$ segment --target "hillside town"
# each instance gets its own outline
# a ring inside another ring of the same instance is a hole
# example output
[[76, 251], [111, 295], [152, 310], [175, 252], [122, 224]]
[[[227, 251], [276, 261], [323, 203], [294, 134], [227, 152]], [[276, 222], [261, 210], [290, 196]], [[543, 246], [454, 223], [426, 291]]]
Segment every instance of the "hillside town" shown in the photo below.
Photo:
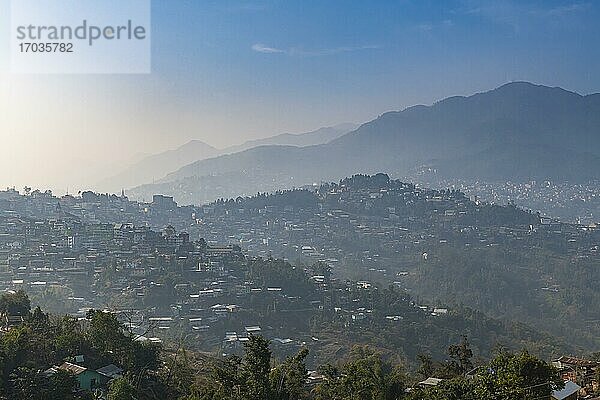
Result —
[[[413, 288], [422, 265], [431, 264], [445, 247], [486, 250], [502, 247], [555, 251], [572, 260], [589, 260], [597, 264], [600, 232], [595, 224], [567, 224], [510, 206], [496, 206], [484, 203], [453, 190], [432, 190], [393, 180], [382, 173], [371, 177], [358, 175], [333, 184], [221, 201], [202, 206], [179, 207], [170, 197], [157, 195], [148, 203], [130, 201], [123, 192], [120, 196], [88, 192], [60, 197], [26, 188], [22, 194], [12, 188], [0, 193], [0, 290], [4, 293], [26, 292], [34, 302], [49, 310], [85, 321], [91, 309], [111, 310], [139, 341], [158, 344], [184, 341], [196, 349], [226, 355], [240, 354], [254, 334], [270, 339], [274, 352], [284, 357], [308, 347], [313, 365], [344, 347], [318, 321], [352, 331], [364, 329], [403, 329], [407, 326], [426, 324], [434, 331], [461, 318], [455, 303], [416, 295]], [[598, 392], [598, 362], [561, 354], [558, 345], [549, 354], [565, 380], [573, 382], [554, 398], [563, 399], [573, 395]], [[104, 384], [123, 373], [121, 366], [109, 365], [93, 371], [85, 367], [85, 361], [74, 359], [48, 369], [47, 374], [66, 369], [78, 377], [82, 389]], [[539, 277], [538, 291], [552, 296], [566, 289], [550, 274]], [[17, 315], [6, 319], [2, 329], [6, 332], [24, 321]], [[459, 337], [459, 332], [440, 336], [447, 344]], [[441, 378], [432, 377], [420, 384], [427, 386], [439, 384]], [[404, 350], [401, 356], [413, 360], [418, 353]], [[316, 381], [324, 378], [315, 371], [310, 377]], [[430, 338], [423, 338], [419, 345], [427, 348]], [[389, 284], [391, 292], [381, 290]]]
[[460, 179], [434, 179], [430, 177], [416, 176], [415, 179], [428, 187], [437, 188], [453, 188], [486, 202], [498, 204], [512, 203], [522, 208], [540, 211], [545, 216], [556, 218], [564, 222], [583, 224], [595, 224], [600, 220], [600, 183], [596, 181], [591, 181], [580, 183], [560, 181], [546, 181], [498, 182], [476, 181]]

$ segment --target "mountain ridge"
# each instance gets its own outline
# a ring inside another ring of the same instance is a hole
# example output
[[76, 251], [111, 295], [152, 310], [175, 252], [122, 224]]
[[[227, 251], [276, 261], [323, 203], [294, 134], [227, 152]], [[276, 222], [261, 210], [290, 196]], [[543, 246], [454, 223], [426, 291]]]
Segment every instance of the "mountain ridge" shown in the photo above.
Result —
[[[560, 88], [533, 84], [526, 82], [515, 82], [469, 96], [455, 96], [440, 100], [429, 106], [419, 105], [385, 113], [350, 132], [325, 144], [292, 149], [284, 146], [263, 146], [228, 155], [195, 162], [169, 174], [158, 182], [161, 190], [168, 190], [177, 197], [176, 184], [190, 178], [199, 184], [203, 177], [223, 174], [243, 174], [258, 183], [256, 187], [248, 188], [252, 193], [281, 187], [272, 181], [280, 179], [299, 185], [338, 178], [356, 173], [388, 172], [394, 176], [407, 176], [426, 164], [443, 177], [477, 176], [477, 170], [486, 168], [485, 178], [492, 180], [511, 180], [516, 165], [524, 169], [522, 176], [532, 179], [557, 179], [586, 180], [600, 178], [600, 103], [598, 94], [583, 95]], [[153, 191], [151, 184], [133, 189], [133, 193]], [[553, 163], [553, 154], [557, 155], [557, 162]], [[216, 190], [213, 197], [221, 197]], [[561, 173], [561, 167], [569, 173]]]
[[295, 146], [300, 147], [326, 143], [356, 128], [356, 124], [348, 123], [343, 123], [332, 126], [323, 127], [313, 131], [298, 133], [284, 133], [264, 138], [247, 141], [241, 144], [218, 149], [200, 140], [193, 139], [178, 147], [144, 157], [138, 160], [118, 174], [105, 179], [97, 185], [101, 188], [105, 188], [113, 192], [141, 184], [159, 181], [168, 174], [194, 162], [235, 153], [256, 147], [268, 145]]

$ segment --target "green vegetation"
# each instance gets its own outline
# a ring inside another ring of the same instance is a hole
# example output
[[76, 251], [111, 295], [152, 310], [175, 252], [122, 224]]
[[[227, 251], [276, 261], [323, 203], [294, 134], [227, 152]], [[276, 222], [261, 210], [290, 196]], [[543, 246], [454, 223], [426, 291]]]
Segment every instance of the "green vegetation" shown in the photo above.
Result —
[[[250, 336], [242, 356], [219, 357], [200, 353], [191, 353], [181, 347], [175, 350], [141, 342], [121, 323], [115, 314], [92, 310], [82, 322], [68, 316], [60, 317], [46, 314], [39, 307], [31, 311], [29, 298], [23, 291], [0, 296], [0, 304], [5, 315], [24, 317], [23, 321], [0, 334], [0, 399], [96, 399], [123, 400], [128, 399], [241, 400], [325, 400], [470, 399], [501, 399], [544, 398], [550, 390], [561, 386], [556, 369], [526, 352], [512, 353], [501, 349], [489, 363], [471, 372], [474, 366], [473, 353], [466, 337], [460, 343], [449, 346], [447, 360], [439, 363], [426, 355], [420, 355], [421, 365], [416, 374], [410, 375], [404, 366], [371, 347], [355, 345], [348, 355], [321, 366], [309, 377], [306, 362], [309, 352], [306, 347], [280, 361], [273, 356], [269, 341], [260, 336]], [[77, 377], [68, 370], [59, 368], [49, 369], [66, 361], [74, 362], [75, 356], [83, 357], [85, 367], [92, 371], [110, 363], [124, 368], [124, 374], [90, 390], [79, 390]], [[430, 376], [445, 378], [438, 386], [429, 389], [414, 385], [420, 380]], [[390, 299], [391, 291], [385, 298]]]
[[[0, 297], [0, 304], [13, 316], [21, 316], [25, 320], [0, 335], [0, 393], [4, 398], [17, 399], [56, 399], [87, 398], [86, 395], [75, 395], [76, 380], [68, 371], [60, 369], [47, 374], [43, 372], [66, 361], [74, 362], [76, 356], [83, 356], [86, 368], [95, 369], [112, 363], [123, 367], [127, 372], [127, 379], [136, 383], [136, 387], [164, 390], [160, 377], [161, 357], [160, 348], [154, 345], [138, 341], [130, 332], [126, 331], [115, 315], [99, 311], [90, 311], [84, 323], [70, 316], [52, 316], [43, 312], [39, 307], [31, 311], [29, 299], [24, 292], [20, 291], [13, 294], [5, 294]], [[115, 398], [126, 389], [115, 386]]]
[[561, 256], [546, 248], [532, 248], [527, 252], [507, 246], [487, 248], [459, 248], [447, 246], [429, 250], [429, 258], [420, 262], [411, 280], [416, 292], [442, 302], [461, 303], [498, 317], [523, 321], [559, 336], [573, 338], [576, 343], [589, 349], [596, 349], [600, 344], [600, 325], [589, 321], [597, 321], [598, 309], [592, 305], [600, 303], [600, 293], [596, 287], [600, 274], [596, 261], [590, 258]]
[[564, 383], [560, 378], [557, 370], [553, 367], [531, 355], [526, 350], [516, 353], [500, 350], [490, 362], [477, 368], [469, 373], [461, 367], [467, 367], [462, 363], [469, 361], [467, 344], [465, 340], [460, 346], [448, 348], [450, 355], [453, 359], [448, 363], [440, 365], [432, 371], [435, 375], [447, 377], [434, 387], [417, 389], [411, 393], [408, 399], [415, 400], [427, 399], [438, 400], [490, 400], [549, 399], [552, 391], [564, 387]]

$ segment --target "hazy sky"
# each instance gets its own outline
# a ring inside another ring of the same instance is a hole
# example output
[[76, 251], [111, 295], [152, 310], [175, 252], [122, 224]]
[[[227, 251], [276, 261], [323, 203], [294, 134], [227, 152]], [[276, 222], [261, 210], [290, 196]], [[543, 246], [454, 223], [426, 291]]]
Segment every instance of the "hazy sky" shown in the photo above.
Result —
[[487, 90], [512, 80], [525, 80], [587, 93], [600, 91], [600, 2], [594, 1], [382, 1], [253, 1], [154, 0], [152, 4], [152, 75], [11, 75], [7, 73], [7, 0], [0, 1], [0, 187], [29, 185], [61, 191], [89, 186], [137, 155], [176, 147], [193, 138], [220, 147], [282, 132], [299, 132], [344, 122], [364, 122], [388, 110], [396, 110], [418, 103], [428, 104], [446, 96]]

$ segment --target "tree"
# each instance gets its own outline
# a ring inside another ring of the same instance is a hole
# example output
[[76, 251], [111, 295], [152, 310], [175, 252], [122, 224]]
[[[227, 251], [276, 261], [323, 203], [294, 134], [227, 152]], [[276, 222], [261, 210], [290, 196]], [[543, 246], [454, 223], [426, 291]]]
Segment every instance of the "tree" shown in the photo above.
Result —
[[90, 321], [90, 327], [88, 332], [88, 336], [92, 346], [102, 354], [106, 355], [110, 354], [114, 354], [122, 350], [127, 347], [128, 338], [123, 334], [123, 327], [114, 314], [97, 310], [90, 310], [86, 316]]
[[52, 320], [52, 327], [54, 334], [53, 343], [56, 354], [57, 361], [74, 355], [82, 354], [89, 346], [83, 333], [81, 326], [75, 317], [67, 316], [55, 317]]
[[73, 374], [67, 371], [63, 370], [58, 370], [50, 377], [49, 382], [49, 388], [45, 397], [42, 398], [52, 400], [67, 400], [73, 398], [73, 393], [77, 385], [77, 381]]
[[553, 390], [563, 388], [564, 384], [556, 368], [530, 354], [525, 350], [515, 354], [504, 350], [497, 354], [494, 358], [479, 376], [481, 384], [489, 393], [493, 393], [500, 400], [517, 400], [525, 398], [535, 399], [540, 398], [548, 398]]
[[111, 382], [108, 392], [107, 399], [110, 400], [135, 400], [136, 391], [134, 386], [125, 378], [117, 378]]
[[11, 398], [18, 400], [22, 399], [24, 400], [37, 399], [42, 400], [41, 393], [44, 383], [41, 375], [34, 369], [25, 367], [19, 367], [14, 369], [10, 375], [10, 380], [13, 382], [9, 391]]
[[48, 314], [44, 313], [39, 306], [36, 307], [27, 320], [27, 323], [31, 326], [32, 330], [39, 332], [45, 331], [49, 326], [49, 318]]
[[31, 309], [31, 304], [30, 300], [25, 291], [21, 289], [14, 293], [7, 293], [0, 296], [0, 312], [5, 316], [22, 316], [24, 317], [28, 315]]
[[155, 370], [159, 368], [160, 364], [160, 346], [154, 343], [140, 342], [129, 338], [125, 342], [126, 346], [123, 350], [121, 361], [124, 366], [133, 373], [142, 374], [149, 370]]
[[450, 364], [450, 368], [458, 375], [463, 375], [473, 369], [473, 362], [472, 364], [473, 353], [470, 347], [470, 345], [466, 336], [463, 336], [461, 343], [454, 345], [449, 346], [448, 353], [451, 359]]
[[242, 364], [242, 375], [245, 381], [244, 390], [245, 394], [244, 398], [248, 400], [259, 400], [270, 399], [272, 391], [269, 377], [271, 366], [271, 352], [269, 348], [269, 341], [261, 336], [251, 335], [249, 340], [245, 345], [245, 352]]
[[338, 399], [343, 400], [395, 400], [400, 398], [404, 395], [405, 381], [404, 373], [401, 368], [384, 361], [381, 355], [366, 347], [355, 346], [351, 353], [351, 359], [342, 366], [341, 370], [330, 366], [322, 370], [326, 378], [325, 382], [319, 385], [316, 398], [320, 400]]
[[409, 400], [511, 400], [534, 399], [548, 399], [552, 391], [564, 387], [564, 383], [560, 378], [558, 372], [554, 367], [524, 351], [514, 354], [502, 349], [488, 364], [478, 369], [478, 373], [471, 378], [461, 376], [443, 381], [436, 387], [417, 391], [411, 394]]
[[2, 351], [4, 358], [4, 380], [7, 381], [8, 376], [18, 368], [26, 365], [27, 362], [31, 362], [29, 355], [31, 354], [31, 332], [29, 328], [25, 326], [21, 326], [10, 330], [1, 336]]
[[166, 385], [173, 393], [170, 397], [175, 397], [179, 398], [191, 394], [194, 381], [194, 371], [190, 362], [187, 351], [183, 348], [179, 348], [173, 355], [168, 357], [165, 363], [166, 375], [165, 379]]
[[90, 320], [90, 327], [87, 334], [89, 341], [92, 346], [102, 357], [106, 357], [142, 379], [147, 372], [151, 370], [156, 370], [159, 366], [160, 346], [150, 343], [145, 343], [134, 340], [133, 335], [128, 332], [126, 333], [122, 324], [114, 314], [96, 310], [90, 310], [87, 315]]
[[336, 366], [329, 364], [318, 367], [319, 374], [320, 372], [324, 377], [324, 381], [318, 385], [315, 389], [315, 397], [317, 400], [336, 399], [341, 399], [340, 394], [336, 392], [339, 385], [339, 381], [341, 376], [341, 372]]
[[476, 385], [478, 384], [474, 381], [461, 376], [456, 378], [442, 381], [439, 385], [433, 388], [422, 390], [418, 390], [411, 393], [407, 400], [482, 400], [492, 400], [494, 397], [489, 397], [487, 393], [482, 393], [478, 391]]
[[211, 368], [208, 382], [204, 382], [204, 388], [208, 387], [209, 391], [214, 394], [214, 399], [237, 399], [241, 397], [241, 390], [243, 386], [243, 382], [241, 374], [241, 370], [240, 366], [242, 361], [240, 357], [233, 355], [228, 357], [221, 363], [214, 363]]
[[271, 375], [271, 382], [274, 392], [274, 398], [281, 400], [298, 400], [306, 398], [306, 381], [308, 374], [305, 363], [305, 360], [308, 354], [308, 349], [302, 348], [296, 355], [289, 357], [281, 364], [272, 370]]
[[417, 372], [421, 378], [426, 379], [432, 376], [435, 370], [433, 360], [430, 354], [420, 354], [416, 356], [420, 362], [420, 366], [417, 370]]

